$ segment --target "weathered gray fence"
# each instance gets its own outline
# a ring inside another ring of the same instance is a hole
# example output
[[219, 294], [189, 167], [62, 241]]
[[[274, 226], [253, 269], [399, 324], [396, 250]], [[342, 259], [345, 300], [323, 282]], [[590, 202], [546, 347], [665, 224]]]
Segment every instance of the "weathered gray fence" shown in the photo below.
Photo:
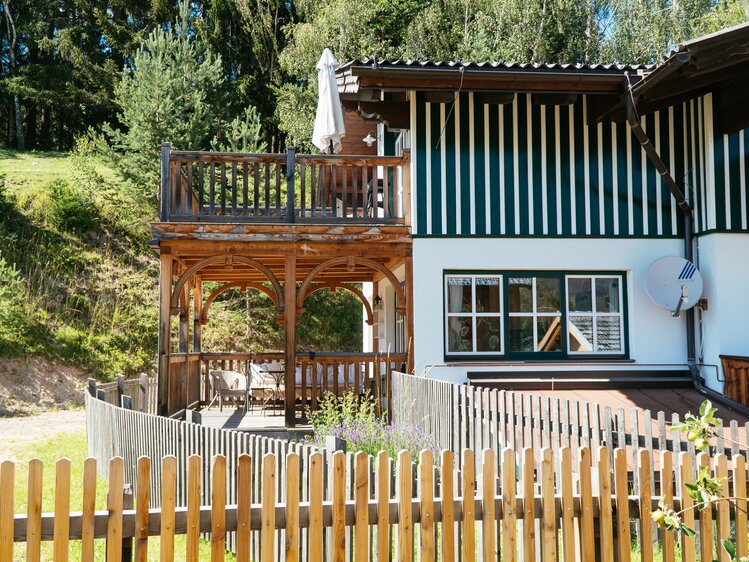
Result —
[[[417, 426], [434, 437], [440, 447], [458, 453], [466, 448], [478, 452], [485, 448], [493, 448], [498, 454], [507, 447], [521, 453], [524, 448], [551, 447], [555, 454], [563, 447], [570, 447], [574, 459], [581, 447], [594, 448], [605, 445], [612, 461], [614, 448], [624, 448], [627, 453], [630, 469], [637, 468], [639, 449], [647, 449], [654, 472], [658, 465], [658, 457], [653, 451], [663, 450], [695, 453], [694, 446], [679, 433], [670, 430], [670, 424], [680, 421], [679, 414], [654, 413], [636, 408], [613, 410], [595, 403], [539, 396], [533, 394], [476, 387], [399, 373], [392, 373], [392, 418], [399, 423]], [[742, 427], [733, 419], [716, 440], [716, 452], [731, 455], [738, 452], [749, 458], [749, 423]]]

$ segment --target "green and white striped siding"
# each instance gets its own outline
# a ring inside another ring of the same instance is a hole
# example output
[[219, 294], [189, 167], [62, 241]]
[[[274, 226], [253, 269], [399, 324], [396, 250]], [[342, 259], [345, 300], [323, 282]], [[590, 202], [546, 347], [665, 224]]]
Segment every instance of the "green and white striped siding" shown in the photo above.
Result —
[[[528, 95], [518, 94], [511, 105], [479, 104], [472, 92], [456, 94], [455, 103], [428, 103], [419, 92], [414, 96], [412, 147], [416, 205], [414, 233], [418, 236], [539, 236], [680, 237], [684, 226], [672, 197], [632, 135], [627, 123], [603, 123], [589, 128], [585, 123], [586, 100], [584, 96], [571, 106], [533, 106]], [[747, 154], [744, 132], [725, 137], [722, 147], [711, 141], [714, 129], [710, 96], [643, 117], [642, 125], [678, 180], [684, 179], [696, 204], [698, 231], [709, 230], [712, 216], [717, 228], [746, 228], [746, 191], [744, 182]], [[722, 178], [705, 173], [724, 161], [723, 153], [729, 155]], [[712, 198], [707, 183], [712, 181], [726, 194]], [[714, 209], [730, 208], [725, 217]]]

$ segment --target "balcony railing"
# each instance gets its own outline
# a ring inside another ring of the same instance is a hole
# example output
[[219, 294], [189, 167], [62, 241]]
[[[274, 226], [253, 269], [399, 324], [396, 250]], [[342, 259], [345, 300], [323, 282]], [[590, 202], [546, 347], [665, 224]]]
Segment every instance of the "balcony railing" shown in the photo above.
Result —
[[160, 222], [198, 222], [365, 223], [404, 224], [408, 222], [410, 191], [409, 155], [407, 151], [401, 156], [297, 155], [292, 147], [286, 153], [260, 154], [176, 151], [164, 144], [162, 149]]

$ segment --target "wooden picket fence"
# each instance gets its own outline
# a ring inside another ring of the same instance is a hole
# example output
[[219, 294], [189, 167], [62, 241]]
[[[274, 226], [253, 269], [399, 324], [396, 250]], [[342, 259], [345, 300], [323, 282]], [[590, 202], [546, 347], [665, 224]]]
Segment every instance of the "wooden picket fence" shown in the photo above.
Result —
[[[54, 560], [66, 560], [70, 540], [81, 540], [82, 561], [94, 561], [94, 541], [106, 540], [107, 562], [120, 562], [132, 550], [136, 560], [146, 560], [149, 537], [159, 536], [161, 560], [197, 561], [201, 533], [210, 541], [211, 561], [225, 560], [228, 534], [235, 533], [237, 561], [334, 561], [484, 561], [631, 560], [633, 548], [639, 551], [641, 560], [650, 561], [659, 549], [665, 562], [675, 562], [678, 539], [681, 561], [729, 560], [719, 547], [720, 538], [735, 540], [738, 556], [747, 555], [747, 501], [721, 502], [716, 508], [683, 515], [686, 522], [697, 528], [698, 537], [691, 538], [655, 529], [651, 515], [662, 496], [666, 505], [678, 510], [692, 505], [683, 485], [676, 485], [677, 473], [685, 483], [694, 478], [695, 465], [691, 454], [658, 451], [661, 477], [655, 495], [651, 491], [648, 451], [639, 449], [639, 484], [631, 488], [624, 449], [616, 448], [610, 465], [608, 448], [579, 448], [576, 458], [569, 447], [560, 448], [558, 456], [548, 446], [538, 451], [526, 447], [520, 454], [506, 448], [498, 461], [493, 449], [485, 449], [477, 460], [471, 450], [462, 451], [460, 478], [451, 468], [457, 463], [451, 451], [443, 451], [438, 459], [429, 451], [422, 451], [416, 465], [406, 450], [399, 453], [394, 480], [389, 457], [382, 451], [373, 459], [363, 452], [355, 455], [354, 479], [347, 478], [345, 453], [334, 453], [327, 468], [322, 453], [313, 453], [307, 473], [302, 472], [300, 454], [286, 454], [284, 475], [276, 473], [277, 457], [268, 453], [257, 459], [239, 453], [234, 472], [228, 470], [227, 456], [218, 455], [209, 460], [196, 455], [188, 457], [187, 506], [177, 506], [177, 460], [173, 455], [160, 459], [161, 485], [160, 508], [154, 508], [149, 484], [153, 466], [148, 456], [138, 459], [135, 486], [135, 508], [123, 504], [124, 462], [120, 456], [108, 461], [109, 489], [106, 511], [94, 512], [96, 460], [85, 461], [82, 507], [70, 505], [70, 461], [63, 459], [56, 464], [54, 512], [43, 513], [41, 486], [42, 462], [29, 462], [27, 513], [14, 515], [15, 465], [10, 461], [0, 464], [0, 562], [13, 561], [15, 542], [26, 542], [26, 559], [39, 560], [41, 541], [53, 541]], [[695, 462], [723, 480], [723, 495], [746, 498], [747, 466], [744, 457], [698, 454]], [[186, 535], [185, 552], [175, 552], [174, 535]], [[263, 468], [260, 490], [253, 486], [254, 466]], [[227, 488], [236, 481], [237, 501], [229, 502]], [[326, 490], [323, 484], [326, 471], [332, 483]], [[286, 489], [283, 502], [277, 490]], [[443, 471], [434, 471], [437, 460]]]
[[[466, 448], [476, 451], [491, 447], [499, 455], [505, 447], [519, 452], [527, 447], [536, 448], [549, 447], [556, 452], [568, 446], [575, 458], [579, 449], [586, 447], [596, 449], [601, 445], [609, 450], [609, 459], [613, 462], [613, 450], [618, 447], [625, 450], [631, 470], [638, 466], [641, 450], [645, 451], [654, 470], [657, 466], [657, 451], [687, 452], [695, 455], [694, 445], [678, 432], [670, 431], [670, 425], [680, 421], [679, 414], [653, 413], [635, 408], [613, 410], [595, 403], [538, 396], [528, 393], [482, 388], [399, 373], [392, 373], [392, 418], [398, 423], [416, 426], [431, 435], [440, 447], [458, 453]], [[720, 430], [715, 445], [716, 451], [731, 456], [739, 452], [749, 458], [749, 422], [742, 428], [734, 419]]]

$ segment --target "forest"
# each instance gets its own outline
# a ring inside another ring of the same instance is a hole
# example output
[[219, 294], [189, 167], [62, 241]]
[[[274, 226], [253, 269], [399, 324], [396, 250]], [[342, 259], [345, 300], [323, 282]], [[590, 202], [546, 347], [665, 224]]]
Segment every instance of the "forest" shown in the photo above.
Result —
[[[198, 149], [250, 141], [275, 152], [288, 143], [308, 148], [315, 97], [315, 64], [324, 46], [330, 47], [340, 62], [362, 57], [521, 62], [655, 63], [678, 42], [748, 20], [747, 0], [379, 0], [217, 0], [177, 2], [173, 0], [2, 0], [0, 7], [0, 125], [0, 147], [22, 150], [70, 150], [79, 136], [91, 132], [103, 135], [110, 146], [122, 151], [147, 149], [167, 138], [178, 148]], [[150, 139], [137, 138], [141, 127], [154, 128]], [[260, 125], [256, 140], [246, 128]]]

